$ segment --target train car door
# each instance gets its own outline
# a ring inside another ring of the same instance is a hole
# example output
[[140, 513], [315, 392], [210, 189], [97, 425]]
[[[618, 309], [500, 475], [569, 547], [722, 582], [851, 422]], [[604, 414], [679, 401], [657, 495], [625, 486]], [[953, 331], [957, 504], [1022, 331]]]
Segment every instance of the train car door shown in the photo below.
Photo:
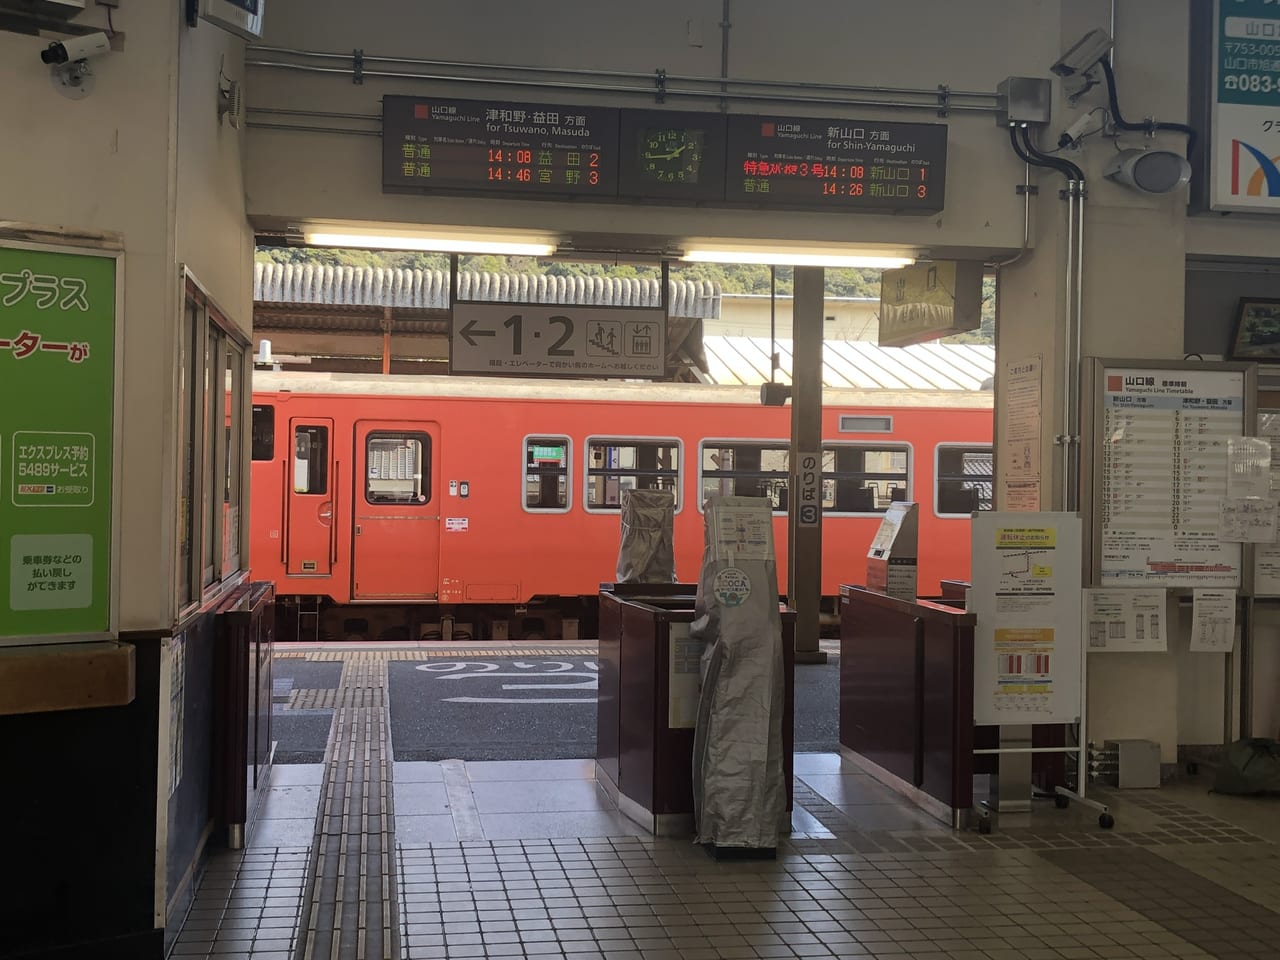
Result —
[[359, 600], [433, 600], [438, 598], [440, 518], [438, 471], [433, 468], [441, 429], [435, 422], [357, 421], [354, 458], [355, 505], [352, 598]]
[[291, 461], [284, 471], [286, 490], [286, 574], [305, 576], [329, 576], [336, 556], [336, 530], [333, 520], [337, 489], [337, 473], [334, 459], [333, 420], [318, 418], [290, 419]]

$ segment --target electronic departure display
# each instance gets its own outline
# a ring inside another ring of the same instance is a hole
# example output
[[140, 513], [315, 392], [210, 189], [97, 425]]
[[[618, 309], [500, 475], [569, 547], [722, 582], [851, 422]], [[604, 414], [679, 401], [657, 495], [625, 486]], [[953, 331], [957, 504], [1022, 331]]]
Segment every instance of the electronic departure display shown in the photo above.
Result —
[[623, 109], [562, 103], [542, 104], [410, 96], [383, 97], [383, 181], [386, 192], [447, 192], [558, 199], [686, 201], [711, 205], [769, 207], [814, 210], [931, 213], [943, 210], [948, 132], [946, 124]]
[[619, 194], [629, 198], [655, 198], [697, 201], [724, 201], [725, 141], [725, 119], [723, 115], [670, 111], [622, 110], [619, 161]]
[[767, 206], [933, 213], [943, 209], [948, 127], [943, 124], [896, 123], [887, 121], [732, 115], [728, 117], [726, 201]]
[[502, 101], [474, 101], [424, 97], [388, 96], [383, 98], [383, 136], [384, 190], [448, 190], [498, 193], [522, 196], [579, 196], [612, 199], [617, 195], [618, 110], [588, 106], [533, 104]]

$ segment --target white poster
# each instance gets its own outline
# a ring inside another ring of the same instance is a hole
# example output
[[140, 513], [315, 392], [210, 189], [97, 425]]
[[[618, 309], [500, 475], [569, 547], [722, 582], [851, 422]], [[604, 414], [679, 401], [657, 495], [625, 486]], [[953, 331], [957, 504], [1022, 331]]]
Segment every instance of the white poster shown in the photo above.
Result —
[[703, 640], [690, 637], [690, 623], [671, 623], [669, 627], [669, 705], [668, 728], [695, 728], [700, 694], [700, 662], [706, 644]]
[[1006, 395], [1003, 402], [1006, 416], [1002, 457], [1003, 508], [1012, 511], [1037, 511], [1040, 504], [1042, 404], [1042, 358], [1038, 355], [1008, 363], [1006, 367]]
[[[1255, 596], [1280, 596], [1280, 543], [1258, 544], [1254, 550], [1254, 569], [1253, 588]], [[1270, 410], [1260, 410], [1257, 417], [1257, 432], [1259, 436], [1271, 439], [1271, 463], [1270, 467], [1271, 489], [1270, 497], [1280, 499], [1280, 411]]]
[[1193, 594], [1192, 631], [1190, 645], [1191, 652], [1230, 652], [1234, 646], [1235, 630], [1236, 598], [1235, 591], [1198, 589]]
[[715, 557], [731, 562], [772, 559], [772, 516], [768, 511], [723, 507], [716, 515]]
[[1101, 483], [1095, 500], [1101, 529], [1099, 578], [1103, 586], [1221, 587], [1235, 589], [1241, 581], [1241, 544], [1223, 542], [1220, 536], [1221, 502], [1227, 497], [1230, 440], [1244, 434], [1244, 372], [1211, 370], [1166, 371], [1147, 369], [1107, 368], [1102, 387], [1102, 433], [1097, 454], [1100, 459]]
[[1089, 653], [1124, 652], [1166, 652], [1168, 631], [1165, 590], [1091, 589], [1085, 591], [1085, 626], [1088, 638], [1087, 649]]
[[1256, 543], [1268, 544], [1277, 541], [1277, 503], [1268, 497], [1264, 498], [1223, 499], [1220, 503], [1219, 539], [1225, 542]]
[[974, 715], [976, 724], [1066, 723], [1079, 719], [1081, 684], [1081, 523], [1077, 514], [1004, 512], [978, 514], [972, 521], [972, 588], [969, 592], [970, 610], [977, 615], [974, 661]]

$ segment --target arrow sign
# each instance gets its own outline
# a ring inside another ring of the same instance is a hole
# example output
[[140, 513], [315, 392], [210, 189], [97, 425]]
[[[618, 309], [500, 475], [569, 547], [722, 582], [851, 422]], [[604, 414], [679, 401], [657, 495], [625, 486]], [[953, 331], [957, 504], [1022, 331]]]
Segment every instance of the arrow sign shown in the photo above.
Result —
[[493, 337], [497, 334], [491, 330], [479, 330], [475, 329], [478, 321], [472, 318], [458, 333], [473, 347], [477, 345], [476, 337]]

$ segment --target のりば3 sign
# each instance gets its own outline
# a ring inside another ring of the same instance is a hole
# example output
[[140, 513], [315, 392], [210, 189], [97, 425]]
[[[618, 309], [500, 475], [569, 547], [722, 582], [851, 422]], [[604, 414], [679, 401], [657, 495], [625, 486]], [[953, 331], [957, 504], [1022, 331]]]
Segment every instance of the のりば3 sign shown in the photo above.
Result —
[[74, 637], [110, 633], [116, 319], [116, 260], [113, 256], [0, 246], [0, 381], [17, 401], [0, 404], [0, 639]]
[[1209, 205], [1212, 210], [1251, 212], [1272, 212], [1280, 210], [1280, 4], [1275, 0], [1217, 0], [1214, 17], [1212, 118], [1209, 151], [1211, 167]]

